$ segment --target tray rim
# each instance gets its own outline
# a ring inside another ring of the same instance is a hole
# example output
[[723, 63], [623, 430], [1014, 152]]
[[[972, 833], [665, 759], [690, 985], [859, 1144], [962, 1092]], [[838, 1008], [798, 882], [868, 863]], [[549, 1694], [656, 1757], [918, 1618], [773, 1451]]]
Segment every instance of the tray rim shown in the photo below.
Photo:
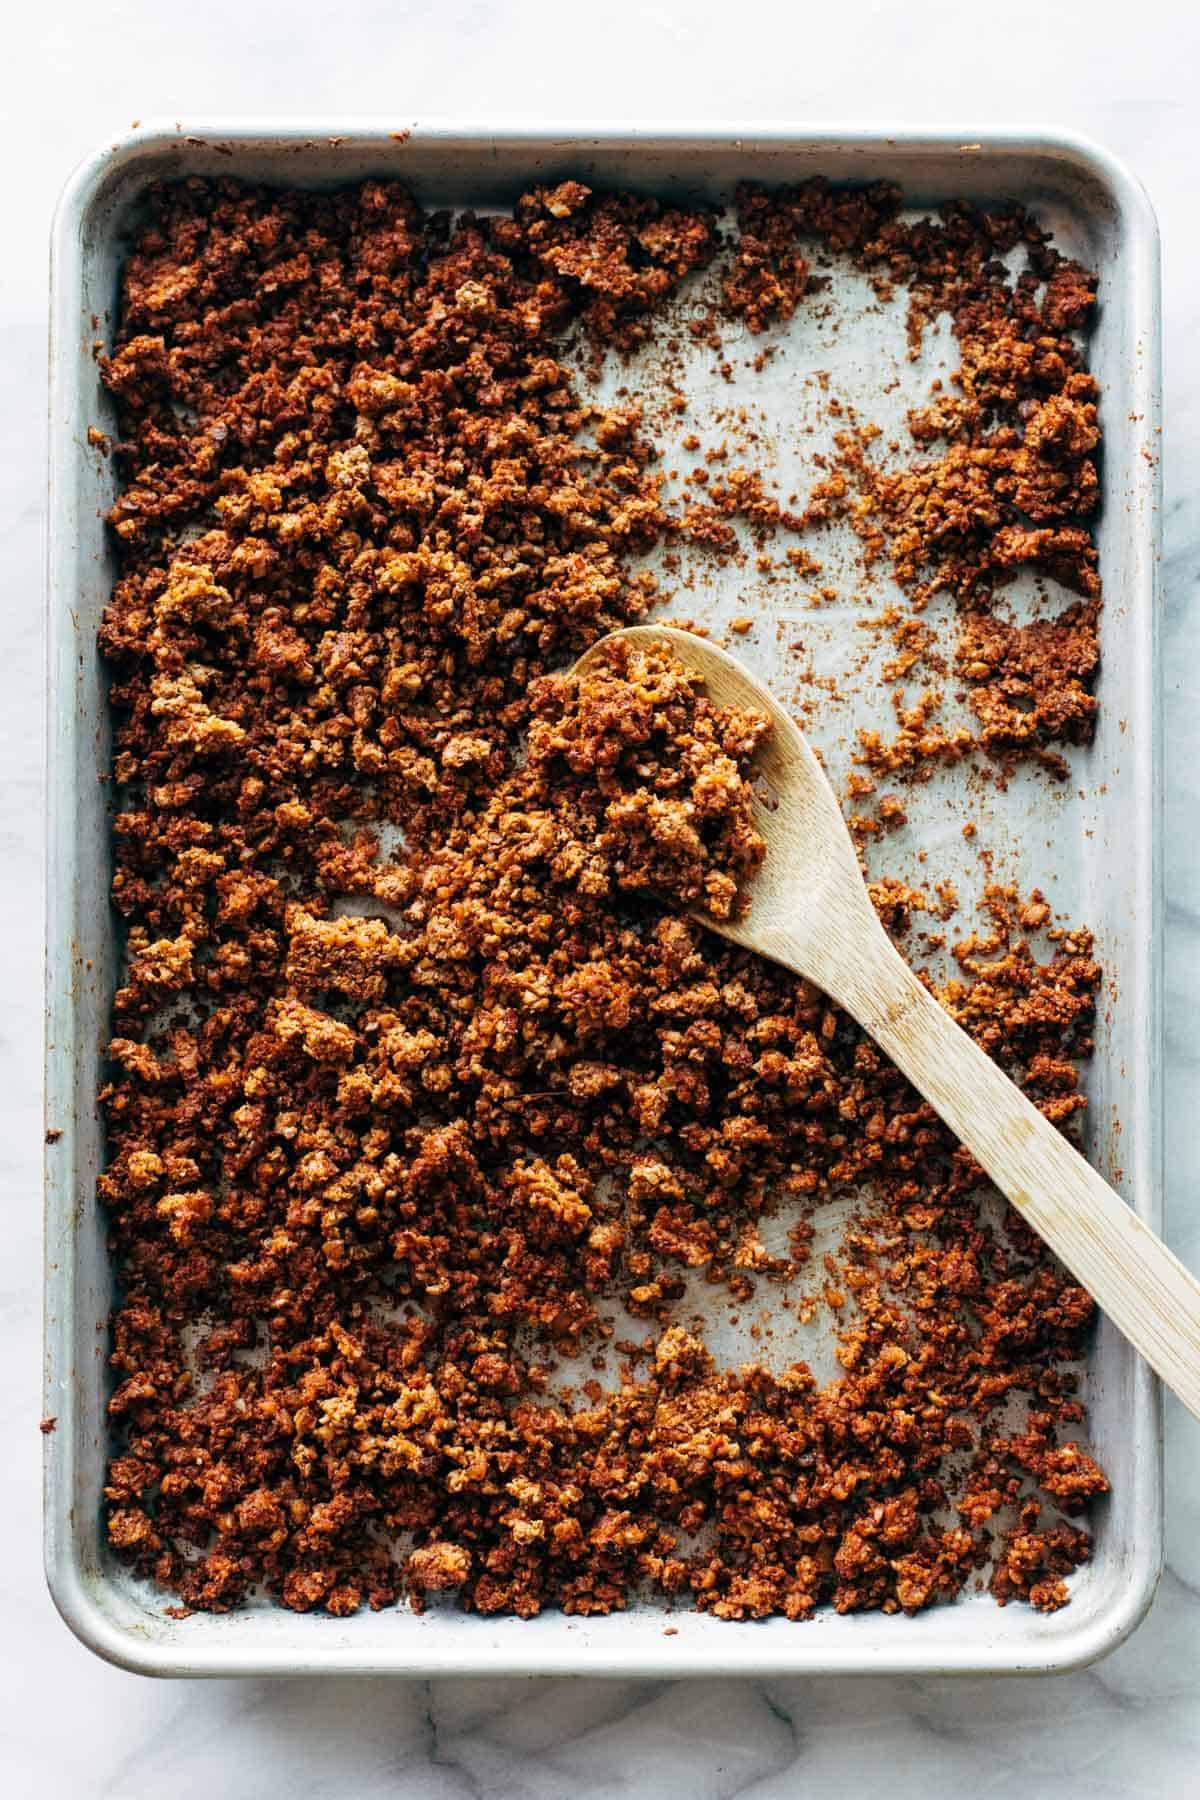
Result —
[[[85, 1571], [72, 1501], [76, 1466], [73, 1302], [76, 1245], [71, 1225], [80, 1201], [69, 1181], [72, 1160], [47, 1148], [45, 1163], [44, 1408], [67, 1426], [44, 1436], [44, 1563], [50, 1595], [67, 1626], [95, 1654], [131, 1672], [161, 1675], [590, 1673], [616, 1676], [823, 1673], [1057, 1672], [1084, 1667], [1115, 1648], [1142, 1620], [1154, 1596], [1162, 1561], [1162, 1433], [1160, 1384], [1138, 1359], [1133, 1370], [1131, 1431], [1139, 1445], [1129, 1477], [1138, 1486], [1136, 1542], [1113, 1598], [1086, 1621], [1056, 1633], [1052, 1644], [963, 1641], [961, 1654], [923, 1657], [918, 1647], [823, 1643], [819, 1627], [788, 1632], [785, 1655], [761, 1627], [723, 1624], [716, 1649], [663, 1642], [653, 1657], [621, 1655], [619, 1643], [585, 1654], [562, 1631], [529, 1633], [500, 1663], [489, 1631], [464, 1615], [450, 1651], [411, 1632], [383, 1655], [334, 1641], [293, 1650], [281, 1644], [154, 1641], [109, 1617], [94, 1590], [104, 1579]], [[75, 767], [79, 734], [73, 706], [59, 704], [59, 681], [74, 592], [70, 489], [79, 428], [77, 346], [83, 232], [109, 181], [126, 168], [173, 153], [207, 162], [216, 153], [236, 175], [236, 152], [295, 149], [397, 152], [404, 122], [375, 120], [290, 122], [238, 118], [196, 125], [149, 122], [104, 145], [81, 162], [65, 184], [52, 225], [49, 384], [49, 505], [47, 543], [46, 1117], [70, 1137], [74, 1079], [73, 976], [79, 952], [73, 938]], [[1158, 425], [1161, 350], [1160, 257], [1157, 221], [1142, 184], [1112, 155], [1083, 136], [1057, 129], [725, 123], [658, 123], [437, 119], [410, 124], [408, 135], [422, 145], [581, 155], [592, 149], [735, 150], [750, 163], [761, 152], [875, 152], [914, 160], [957, 153], [965, 158], [1044, 157], [1098, 183], [1114, 209], [1135, 280], [1131, 393], [1151, 432]], [[1150, 1224], [1160, 1221], [1162, 1181], [1161, 832], [1161, 689], [1158, 646], [1161, 476], [1157, 459], [1135, 472], [1128, 503], [1136, 502], [1134, 607], [1140, 611], [1138, 686], [1150, 742], [1136, 746], [1139, 803], [1129, 845], [1151, 908], [1138, 946], [1147, 952], [1140, 1047], [1148, 1056], [1138, 1137], [1141, 1153], [1136, 1209]]]

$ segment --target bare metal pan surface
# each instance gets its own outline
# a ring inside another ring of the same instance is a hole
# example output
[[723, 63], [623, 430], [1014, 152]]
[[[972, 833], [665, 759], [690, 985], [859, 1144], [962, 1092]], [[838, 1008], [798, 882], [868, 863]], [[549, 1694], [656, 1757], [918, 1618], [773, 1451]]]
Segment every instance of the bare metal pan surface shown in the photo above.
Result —
[[[1032, 774], [970, 804], [982, 832], [1001, 845], [1008, 878], [1041, 884], [1056, 907], [1093, 927], [1108, 980], [1090, 1076], [1090, 1155], [1149, 1223], [1158, 1225], [1160, 1192], [1157, 568], [1159, 533], [1159, 311], [1157, 226], [1141, 188], [1103, 152], [1059, 135], [755, 127], [418, 126], [405, 138], [392, 120], [377, 127], [224, 125], [139, 130], [91, 158], [68, 183], [54, 225], [50, 409], [49, 736], [45, 1411], [58, 1422], [46, 1439], [45, 1542], [49, 1584], [68, 1625], [99, 1654], [136, 1671], [164, 1674], [558, 1672], [619, 1674], [1046, 1671], [1082, 1665], [1114, 1647], [1142, 1616], [1154, 1591], [1161, 1555], [1161, 1438], [1156, 1385], [1122, 1339], [1102, 1320], [1086, 1373], [1091, 1433], [1113, 1488], [1097, 1515], [1094, 1560], [1073, 1579], [1071, 1605], [1049, 1618], [978, 1594], [910, 1618], [868, 1614], [740, 1625], [649, 1604], [603, 1619], [493, 1620], [437, 1609], [420, 1618], [403, 1609], [339, 1620], [257, 1605], [227, 1616], [165, 1617], [163, 1597], [134, 1580], [104, 1549], [101, 1497], [107, 1446], [105, 1336], [113, 1280], [94, 1188], [103, 1146], [96, 1101], [117, 952], [110, 907], [105, 684], [94, 637], [114, 571], [101, 517], [113, 498], [112, 467], [87, 444], [87, 427], [111, 422], [93, 347], [109, 337], [131, 213], [150, 181], [190, 174], [242, 176], [286, 185], [329, 186], [380, 173], [407, 180], [425, 205], [487, 207], [510, 202], [528, 184], [565, 176], [726, 203], [738, 179], [785, 183], [819, 172], [838, 180], [898, 179], [914, 204], [1016, 198], [1031, 206], [1064, 247], [1100, 271], [1100, 311], [1090, 350], [1106, 427], [1099, 540], [1105, 589], [1098, 738], [1074, 759], [1066, 797]], [[834, 385], [876, 418], [882, 371], [902, 370], [903, 307], [849, 307], [837, 333], [794, 320], [752, 395], [783, 492], [805, 475], [791, 426], [828, 430], [812, 393], [812, 367], [830, 367]], [[837, 675], [863, 640], [848, 606], [800, 612], [766, 591], [753, 602], [765, 625], [738, 647], [785, 696], [795, 675], [779, 639], [803, 635], [811, 669]], [[978, 887], [962, 864], [962, 794], [934, 783], [913, 802], [907, 835], [887, 847], [892, 870], [924, 846], [939, 871]], [[835, 770], [881, 695], [845, 680], [822, 721], [806, 725]], [[685, 608], [717, 628], [746, 606], [744, 576], [700, 575]], [[716, 421], [728, 399], [709, 358], [688, 366], [690, 419]], [[713, 1319], [714, 1348], [736, 1358], [747, 1353], [725, 1325]], [[775, 1351], [821, 1361], [821, 1345], [784, 1336]], [[653, 391], [655, 350], [641, 369], [609, 377]], [[934, 333], [917, 376], [954, 351]], [[730, 342], [726, 353], [748, 361], [751, 346]], [[835, 580], [838, 550], [821, 547]]]

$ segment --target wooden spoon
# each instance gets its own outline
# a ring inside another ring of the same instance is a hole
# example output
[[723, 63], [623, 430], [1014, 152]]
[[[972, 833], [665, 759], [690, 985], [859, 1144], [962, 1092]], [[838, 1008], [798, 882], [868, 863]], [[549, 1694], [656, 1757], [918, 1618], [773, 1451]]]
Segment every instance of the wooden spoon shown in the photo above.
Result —
[[575, 667], [585, 669], [614, 638], [668, 644], [680, 661], [701, 676], [712, 703], [762, 711], [774, 726], [754, 772], [768, 797], [756, 803], [756, 823], [767, 843], [766, 861], [750, 885], [749, 908], [740, 919], [726, 922], [693, 913], [707, 928], [810, 979], [856, 1020], [929, 1103], [996, 1184], [1193, 1414], [1200, 1418], [1200, 1283], [926, 990], [893, 946], [873, 909], [839, 805], [821, 767], [791, 716], [736, 658], [689, 631], [663, 626], [637, 626], [618, 632], [592, 646]]

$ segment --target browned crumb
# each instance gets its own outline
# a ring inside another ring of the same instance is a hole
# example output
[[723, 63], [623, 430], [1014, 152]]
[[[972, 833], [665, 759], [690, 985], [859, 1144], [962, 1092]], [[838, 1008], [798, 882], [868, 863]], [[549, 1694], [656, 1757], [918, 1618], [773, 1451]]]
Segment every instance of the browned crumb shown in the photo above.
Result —
[[534, 695], [525, 776], [503, 798], [527, 822], [534, 806], [548, 806], [554, 822], [555, 870], [568, 871], [593, 899], [620, 889], [646, 890], [725, 920], [742, 905], [741, 884], [760, 867], [766, 845], [753, 823], [749, 765], [770, 727], [764, 715], [714, 707], [703, 697], [702, 684], [665, 647], [636, 645], [618, 637], [579, 675], [547, 678]]
[[411, 1552], [406, 1563], [405, 1574], [414, 1595], [460, 1588], [468, 1578], [471, 1568], [470, 1553], [460, 1545], [436, 1540]]
[[1099, 663], [1096, 604], [1088, 603], [1070, 608], [1053, 621], [1041, 619], [1023, 627], [1011, 626], [992, 614], [968, 615], [960, 630], [956, 661], [961, 674], [971, 683], [970, 702], [980, 722], [980, 738], [985, 747], [997, 753], [1056, 742], [1086, 742], [1090, 737], [1098, 704], [1090, 691]]
[[[118, 580], [100, 637], [114, 683], [115, 900], [128, 932], [104, 1104], [110, 1158], [101, 1181], [123, 1294], [112, 1323], [108, 1537], [116, 1552], [191, 1609], [225, 1611], [258, 1585], [283, 1606], [338, 1615], [441, 1593], [480, 1614], [608, 1613], [649, 1591], [733, 1619], [869, 1608], [911, 1611], [953, 1596], [990, 1555], [989, 1522], [1028, 1482], [1074, 1511], [1104, 1479], [1074, 1440], [1074, 1376], [1092, 1306], [1013, 1215], [989, 1227], [975, 1202], [980, 1172], [883, 1056], [821, 993], [714, 936], [679, 907], [729, 918], [762, 855], [745, 783], [763, 721], [714, 709], [669, 657], [614, 655], [580, 681], [560, 673], [585, 645], [647, 610], [654, 588], [637, 560], [672, 527], [635, 401], [595, 413], [567, 365], [569, 331], [624, 351], [652, 331], [657, 307], [717, 247], [709, 214], [561, 182], [493, 218], [426, 216], [402, 187], [375, 181], [323, 196], [194, 181], [155, 192], [123, 278], [121, 332], [104, 374], [119, 410]], [[1064, 1126], [1075, 1116], [1098, 976], [1086, 933], [1062, 931], [1040, 962], [1021, 933], [1044, 922], [1041, 899], [996, 888], [940, 999]], [[722, 1369], [676, 1311], [689, 1268], [745, 1297], [778, 1275], [756, 1222], [785, 1195], [793, 1265], [807, 1261], [819, 1205], [867, 1188], [871, 1199], [797, 1311], [836, 1304], [840, 1377], [820, 1386], [806, 1367]], [[888, 195], [811, 190], [778, 229], [746, 200], [755, 237], [726, 296], [754, 325], [785, 316], [804, 291], [805, 234], [911, 285], [918, 318], [958, 283], [955, 317], [992, 288], [989, 262], [933, 236], [914, 262]], [[1001, 1538], [992, 1591], [1051, 1607], [1088, 1548], [1082, 1531], [1025, 1516]], [[980, 639], [978, 685], [1021, 712], [1021, 682], [1052, 728], [1046, 659], [1086, 689], [1085, 642]], [[1007, 476], [1044, 510], [1085, 492], [1087, 418], [1048, 416]], [[763, 535], [790, 522], [759, 476], [715, 451], [711, 507]], [[554, 1360], [606, 1349], [619, 1302], [649, 1325], [626, 1343], [621, 1386], [555, 1387]], [[864, 744], [864, 770], [960, 753], [921, 701], [900, 711], [898, 749]], [[1067, 332], [1087, 302], [1087, 281], [1045, 262], [1044, 333]], [[871, 888], [890, 929], [940, 903], [897, 882]], [[985, 414], [1001, 376], [976, 378]]]
[[[1088, 741], [1096, 707], [1090, 690], [1097, 668], [1099, 575], [1089, 522], [1099, 494], [1097, 389], [1076, 339], [1095, 311], [1096, 279], [1060, 253], [1021, 208], [986, 213], [960, 203], [947, 208], [940, 221], [902, 219], [896, 189], [836, 190], [820, 179], [774, 192], [748, 188], [739, 195], [741, 309], [754, 330], [775, 310], [787, 317], [796, 298], [773, 291], [769, 261], [797, 254], [791, 246], [811, 241], [846, 253], [890, 289], [900, 279], [909, 293], [909, 336], [915, 350], [927, 320], [948, 312], [962, 357], [948, 390], [935, 381], [929, 405], [910, 414], [911, 437], [923, 454], [904, 462], [874, 456], [877, 427], [865, 426], [842, 433], [837, 464], [814, 488], [801, 524], [845, 516], [861, 537], [868, 560], [887, 553], [898, 579], [922, 606], [938, 589], [950, 589], [965, 606], [958, 661], [974, 684], [970, 700], [980, 720], [979, 746], [1002, 759], [1031, 753], [1062, 774], [1062, 756], [1047, 745]], [[1055, 579], [1084, 598], [1058, 617], [1017, 630], [993, 614], [993, 592], [1023, 568]], [[1010, 276], [999, 258], [1020, 245], [1027, 266]]]
[[999, 1604], [1004, 1605], [1014, 1598], [1024, 1599], [1040, 1611], [1049, 1613], [1060, 1609], [1070, 1597], [1064, 1577], [1089, 1559], [1090, 1544], [1086, 1534], [1064, 1522], [1060, 1522], [1045, 1531], [1034, 1531], [1024, 1527], [1005, 1533], [1002, 1555], [993, 1572], [989, 1588]]
[[728, 554], [738, 548], [738, 535], [716, 508], [694, 503], [686, 508], [675, 525], [676, 532], [688, 541], [721, 554]]
[[797, 248], [797, 233], [791, 220], [756, 190], [747, 187], [738, 194], [738, 236], [735, 253], [722, 279], [726, 311], [744, 318], [751, 332], [760, 333], [771, 321], [790, 319], [808, 286], [809, 264]]

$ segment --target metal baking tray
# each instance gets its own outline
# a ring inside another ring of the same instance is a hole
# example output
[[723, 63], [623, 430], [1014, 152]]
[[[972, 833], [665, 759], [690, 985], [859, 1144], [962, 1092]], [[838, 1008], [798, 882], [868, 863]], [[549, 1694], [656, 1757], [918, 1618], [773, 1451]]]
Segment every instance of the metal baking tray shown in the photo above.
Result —
[[[105, 1327], [114, 1285], [94, 1183], [104, 1155], [96, 1099], [118, 952], [110, 907], [105, 680], [94, 637], [114, 572], [102, 517], [114, 495], [112, 466], [87, 443], [88, 427], [112, 422], [94, 351], [110, 335], [131, 215], [150, 181], [199, 173], [321, 188], [380, 173], [407, 180], [427, 207], [507, 205], [526, 185], [568, 177], [726, 204], [738, 179], [784, 184], [818, 172], [840, 181], [898, 179], [912, 204], [1019, 198], [1100, 275], [1100, 309], [1091, 347], [1105, 429], [1099, 538], [1106, 595], [1098, 736], [1061, 788], [1030, 772], [971, 795], [970, 808], [1013, 879], [1041, 882], [1056, 907], [1093, 926], [1108, 976], [1089, 1084], [1089, 1152], [1149, 1224], [1159, 1224], [1160, 1166], [1157, 579], [1159, 531], [1159, 270], [1154, 213], [1137, 183], [1104, 152], [1059, 134], [742, 127], [414, 126], [224, 126], [141, 129], [96, 154], [70, 179], [54, 221], [50, 405], [48, 901], [45, 1412], [58, 1421], [45, 1440], [45, 1549], [49, 1586], [68, 1625], [97, 1653], [133, 1670], [163, 1674], [551, 1672], [676, 1675], [699, 1673], [1045, 1671], [1083, 1665], [1116, 1645], [1141, 1618], [1155, 1589], [1161, 1550], [1161, 1432], [1155, 1380], [1106, 1321], [1100, 1321], [1086, 1373], [1090, 1433], [1114, 1485], [1096, 1517], [1094, 1560], [1073, 1579], [1071, 1605], [1049, 1617], [978, 1594], [910, 1618], [826, 1613], [809, 1622], [729, 1623], [648, 1603], [606, 1618], [489, 1619], [440, 1608], [418, 1617], [403, 1609], [339, 1620], [257, 1604], [230, 1615], [170, 1619], [156, 1594], [107, 1554], [101, 1529], [108, 1383]], [[813, 370], [830, 368], [834, 387], [882, 424], [884, 374], [903, 373], [903, 303], [871, 307], [865, 282], [854, 329], [797, 315], [764, 374], [729, 392], [711, 354], [689, 365], [690, 418], [717, 432], [730, 397], [759, 408], [760, 462], [773, 457], [780, 488], [805, 487], [796, 442], [779, 427], [785, 411], [821, 432]], [[863, 642], [851, 605], [813, 608], [750, 592], [752, 573], [696, 567], [695, 585], [673, 608], [718, 627], [740, 611], [764, 620], [738, 647], [783, 692], [805, 697], [783, 640], [801, 638], [809, 677], [844, 671], [849, 645]], [[934, 782], [913, 800], [907, 832], [886, 846], [889, 869], [957, 874], [964, 799]], [[877, 688], [840, 680], [809, 725], [836, 771], [843, 770], [853, 729], [882, 704]], [[610, 370], [605, 380], [655, 389], [654, 347], [640, 371]], [[764, 343], [726, 332], [724, 355], [741, 364]], [[820, 1371], [822, 1345], [781, 1339], [772, 1354], [805, 1354]], [[917, 373], [954, 353], [934, 330]], [[715, 1347], [734, 1357], [749, 1351], [717, 1321]], [[813, 546], [832, 571], [837, 544]]]

